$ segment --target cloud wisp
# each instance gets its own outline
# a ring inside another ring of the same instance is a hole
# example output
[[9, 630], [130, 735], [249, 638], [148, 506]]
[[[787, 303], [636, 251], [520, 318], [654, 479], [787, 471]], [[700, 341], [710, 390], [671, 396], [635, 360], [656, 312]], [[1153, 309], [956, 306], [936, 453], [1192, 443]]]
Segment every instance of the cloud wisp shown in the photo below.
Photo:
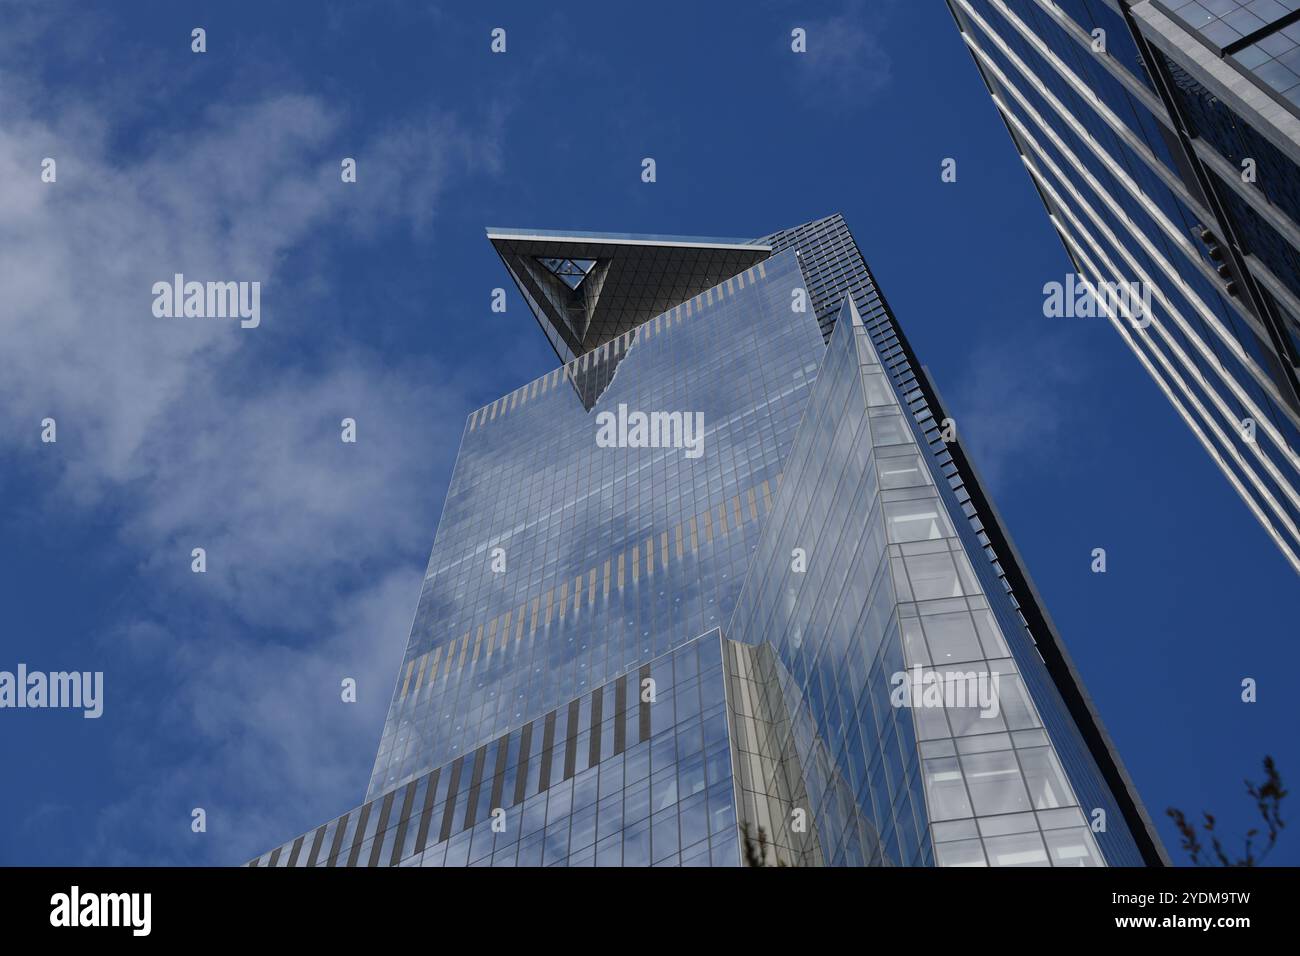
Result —
[[[346, 149], [339, 142], [348, 118], [317, 97], [289, 93], [211, 108], [188, 130], [164, 134], [127, 158], [114, 151], [112, 104], [78, 105], [62, 97], [32, 98], [33, 78], [0, 75], [0, 283], [7, 299], [0, 311], [0, 454], [36, 471], [47, 485], [39, 503], [71, 520], [103, 520], [132, 566], [130, 599], [93, 639], [118, 660], [116, 711], [126, 725], [113, 739], [135, 784], [104, 813], [82, 863], [236, 862], [285, 837], [305, 809], [324, 818], [358, 795], [365, 776], [345, 757], [373, 746], [418, 595], [423, 554], [469, 400], [449, 369], [352, 345], [317, 345], [332, 317], [294, 315], [285, 262], [313, 243], [327, 248], [306, 284], [328, 287], [330, 235], [367, 241], [399, 227], [426, 238], [447, 188], [465, 176], [496, 168], [495, 132], [438, 112], [414, 116]], [[154, 317], [149, 289], [177, 273], [208, 280], [257, 281], [280, 292], [262, 299], [263, 327], [243, 331], [237, 322]], [[351, 194], [340, 182], [340, 156], [359, 155], [369, 178]], [[209, 812], [209, 839], [188, 841], [191, 806]], [[153, 851], [125, 855], [111, 836], [126, 827]], [[350, 709], [339, 702], [340, 679], [356, 678], [362, 693]], [[40, 421], [56, 420], [58, 443], [41, 447]], [[196, 546], [206, 550], [207, 571], [192, 575], [189, 555]], [[339, 441], [345, 416], [359, 423], [356, 445]], [[57, 180], [41, 182], [41, 160], [57, 161]]]

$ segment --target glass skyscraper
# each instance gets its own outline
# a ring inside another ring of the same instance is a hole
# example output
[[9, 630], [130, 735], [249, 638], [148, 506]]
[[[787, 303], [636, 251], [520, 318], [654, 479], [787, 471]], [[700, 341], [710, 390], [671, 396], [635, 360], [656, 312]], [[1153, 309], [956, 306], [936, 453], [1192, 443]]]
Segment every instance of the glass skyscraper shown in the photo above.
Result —
[[1135, 865], [1164, 863], [1163, 851], [1014, 549], [939, 404], [839, 215], [752, 240], [490, 229], [487, 235], [563, 364], [469, 415], [364, 804], [252, 861], [258, 866], [827, 865]]
[[1294, 569], [1300, 572], [1300, 384], [1300, 0], [947, 0], [964, 40], [1079, 276], [1096, 292], [1131, 282], [1147, 290], [1151, 307], [1141, 315], [1106, 306], [1107, 317]]

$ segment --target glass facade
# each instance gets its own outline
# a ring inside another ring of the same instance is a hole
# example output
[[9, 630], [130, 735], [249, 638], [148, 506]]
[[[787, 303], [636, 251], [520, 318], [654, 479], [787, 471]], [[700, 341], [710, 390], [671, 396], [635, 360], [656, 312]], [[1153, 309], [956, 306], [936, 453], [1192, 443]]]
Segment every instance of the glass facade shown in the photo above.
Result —
[[1146, 290], [1151, 305], [1141, 315], [1096, 293], [1099, 308], [1221, 470], [1287, 561], [1300, 573], [1300, 394], [1297, 390], [1300, 336], [1300, 193], [1300, 120], [1271, 94], [1268, 77], [1233, 56], [1293, 32], [1297, 3], [1147, 0], [949, 0], [949, 7], [1083, 285], [1095, 292], [1120, 285]]
[[[524, 722], [721, 624], [731, 611], [824, 349], [811, 314], [791, 313], [791, 292], [804, 284], [795, 254], [785, 251], [470, 415], [437, 533], [402, 672], [372, 774], [369, 795], [391, 789], [460, 755], [494, 732]], [[687, 448], [599, 447], [596, 419], [622, 409], [703, 417], [699, 456]], [[589, 412], [573, 383], [619, 355], [625, 356]]]
[[[620, 293], [618, 317], [585, 329], [590, 350], [469, 416], [364, 805], [253, 860], [253, 866], [744, 865], [755, 857], [761, 832], [769, 865], [1117, 865], [1161, 861], [1158, 843], [958, 446], [938, 436], [942, 414], [842, 218], [835, 215], [744, 244], [757, 261], [622, 332], [634, 305], [698, 281], [721, 264], [687, 239], [491, 230], [506, 263], [534, 260], [570, 289], [580, 288], [599, 273], [643, 276], [649, 291]], [[681, 285], [659, 265], [676, 257], [690, 280]], [[942, 694], [937, 704], [921, 691], [928, 679], [960, 695]], [[539, 322], [569, 321], [534, 303]]]
[[[384, 794], [261, 858], [265, 866], [734, 866], [739, 864], [720, 634], [715, 630], [453, 761]], [[654, 681], [653, 701], [640, 689], [646, 680]]]
[[[792, 806], [772, 817], [778, 850], [806, 856], [812, 843], [831, 864], [1100, 865], [1101, 859], [1084, 815], [933, 479], [928, 455], [919, 445], [851, 299], [844, 306], [788, 463], [776, 504], [727, 634], [749, 645], [768, 646], [751, 694], [772, 696], [767, 709], [789, 708], [789, 721], [777, 722], [761, 748], [802, 767], [810, 825], [806, 833], [791, 832]], [[996, 706], [983, 707], [965, 696], [959, 706], [921, 705], [896, 692], [903, 677], [956, 674], [963, 680], [997, 679]], [[774, 789], [766, 780], [746, 781], [758, 794]]]

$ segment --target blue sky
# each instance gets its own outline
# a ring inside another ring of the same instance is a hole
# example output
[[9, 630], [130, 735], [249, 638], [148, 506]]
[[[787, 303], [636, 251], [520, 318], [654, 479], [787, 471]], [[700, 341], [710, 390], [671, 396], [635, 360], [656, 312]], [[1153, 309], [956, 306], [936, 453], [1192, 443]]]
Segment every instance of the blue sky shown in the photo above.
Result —
[[[1242, 783], [1272, 753], [1286, 778], [1300, 766], [1294, 711], [1283, 676], [1300, 668], [1293, 613], [1296, 578], [1144, 372], [1103, 320], [1043, 318], [1042, 286], [1071, 268], [942, 3], [895, 2], [711, 4], [666, 2], [626, 20], [609, 4], [446, 6], [410, 3], [329, 4], [310, 14], [291, 4], [137, 2], [100, 8], [0, 0], [6, 28], [0, 39], [0, 363], [0, 668], [104, 670], [105, 715], [10, 710], [0, 713], [0, 863], [237, 863], [356, 804], [362, 797], [466, 413], [554, 366], [554, 357], [482, 234], [485, 224], [746, 237], [842, 211], [916, 350], [937, 381], [1107, 725], [1174, 857], [1180, 856], [1163, 809], [1214, 810], [1232, 834], [1254, 824]], [[150, 285], [177, 272], [262, 281], [261, 326], [154, 319]], [[1275, 862], [1300, 863], [1300, 841], [1286, 837]], [[793, 26], [808, 30], [809, 55], [789, 53]], [[1241, 678], [1259, 679], [1259, 703], [1239, 702]], [[337, 441], [343, 416], [358, 420], [357, 445]], [[207, 548], [208, 574], [189, 573], [191, 548]], [[358, 679], [358, 704], [338, 701], [343, 676]], [[507, 29], [507, 53], [489, 54], [489, 30]], [[59, 442], [40, 444], [39, 422], [56, 417]], [[357, 184], [339, 182], [343, 156], [358, 159]], [[489, 311], [494, 287], [510, 289], [508, 313]], [[1090, 573], [1092, 548], [1107, 548], [1109, 573]], [[57, 184], [38, 182], [43, 157], [57, 158]], [[191, 808], [208, 811], [208, 833], [190, 833]], [[189, 52], [193, 27], [206, 28], [208, 53]], [[939, 181], [944, 157], [958, 159], [957, 183]], [[644, 156], [657, 159], [658, 182], [639, 181]]]

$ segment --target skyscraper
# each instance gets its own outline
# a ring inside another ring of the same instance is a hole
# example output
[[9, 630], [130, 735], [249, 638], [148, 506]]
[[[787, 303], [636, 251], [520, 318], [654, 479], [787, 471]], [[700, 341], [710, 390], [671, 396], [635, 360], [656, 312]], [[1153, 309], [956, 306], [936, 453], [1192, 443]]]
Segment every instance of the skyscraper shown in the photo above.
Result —
[[253, 865], [779, 865], [1133, 865], [1163, 863], [1163, 851], [1014, 549], [841, 217], [834, 216], [751, 241], [490, 228], [487, 235], [563, 364], [469, 415], [364, 805], [261, 856]]
[[[1300, 0], [948, 0], [951, 13], [1072, 262], [1113, 325], [1294, 569], [1300, 572], [1300, 455], [1300, 168]], [[1141, 287], [1149, 307], [1139, 313], [1101, 301], [1115, 288]]]

